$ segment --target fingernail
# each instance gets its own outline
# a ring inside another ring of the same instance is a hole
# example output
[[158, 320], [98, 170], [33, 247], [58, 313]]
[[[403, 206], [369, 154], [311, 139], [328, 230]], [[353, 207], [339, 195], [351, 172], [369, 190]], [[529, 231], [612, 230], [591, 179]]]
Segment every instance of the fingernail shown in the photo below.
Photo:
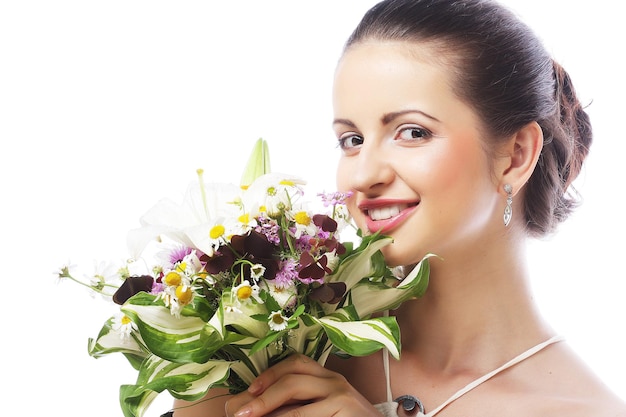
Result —
[[246, 417], [250, 415], [251, 413], [251, 409], [247, 408], [243, 408], [235, 413], [234, 416], [235, 417]]

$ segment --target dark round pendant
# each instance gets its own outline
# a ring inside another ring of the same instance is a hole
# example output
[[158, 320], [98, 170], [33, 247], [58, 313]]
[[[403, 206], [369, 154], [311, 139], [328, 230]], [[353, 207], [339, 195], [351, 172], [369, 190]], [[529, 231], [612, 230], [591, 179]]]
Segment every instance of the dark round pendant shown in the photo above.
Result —
[[396, 402], [407, 412], [413, 412], [417, 406], [419, 412], [424, 413], [425, 409], [421, 401], [417, 398], [411, 395], [403, 395], [393, 400]]

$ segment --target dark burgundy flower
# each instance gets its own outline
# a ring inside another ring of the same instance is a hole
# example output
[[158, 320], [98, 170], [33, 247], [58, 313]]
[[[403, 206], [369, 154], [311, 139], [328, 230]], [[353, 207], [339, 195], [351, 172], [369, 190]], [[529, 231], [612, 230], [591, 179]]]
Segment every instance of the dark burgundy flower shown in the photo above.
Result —
[[316, 259], [308, 252], [303, 252], [300, 257], [300, 267], [298, 273], [298, 277], [302, 280], [312, 279], [313, 280], [321, 280], [327, 274], [333, 272], [327, 266], [328, 259], [325, 254]]
[[222, 246], [214, 252], [213, 256], [209, 256], [204, 254], [200, 257], [200, 261], [205, 263], [205, 269], [207, 273], [212, 274], [217, 274], [221, 272], [227, 271], [231, 268], [234, 263], [235, 259], [235, 255], [233, 254], [232, 250], [227, 247]]
[[329, 238], [324, 240], [320, 243], [330, 252], [335, 251], [337, 255], [341, 255], [345, 253], [346, 249], [344, 245], [340, 243], [337, 239], [333, 238]]
[[318, 287], [314, 289], [310, 292], [310, 298], [318, 301], [323, 303], [336, 304], [342, 299], [345, 294], [347, 288], [345, 283], [341, 282], [335, 282], [331, 283], [325, 283]]
[[121, 305], [125, 303], [131, 297], [140, 292], [151, 292], [154, 281], [154, 277], [147, 275], [143, 275], [141, 276], [133, 276], [126, 278], [122, 284], [113, 295], [112, 298], [115, 303]]
[[312, 219], [315, 225], [322, 229], [323, 231], [332, 233], [336, 231], [338, 226], [337, 222], [329, 216], [320, 214], [315, 214]]
[[[279, 261], [276, 255], [276, 247], [265, 235], [255, 231], [251, 231], [248, 235], [237, 235], [232, 237], [231, 241], [231, 245], [236, 252], [254, 264], [262, 264], [265, 268], [264, 278], [270, 280], [275, 278], [279, 267]], [[244, 277], [250, 278], [249, 266], [244, 266]]]
[[232, 247], [239, 253], [249, 255], [254, 258], [269, 259], [274, 257], [275, 245], [270, 242], [265, 235], [262, 234], [255, 231], [251, 231], [246, 235], [237, 235], [232, 237], [231, 242]]

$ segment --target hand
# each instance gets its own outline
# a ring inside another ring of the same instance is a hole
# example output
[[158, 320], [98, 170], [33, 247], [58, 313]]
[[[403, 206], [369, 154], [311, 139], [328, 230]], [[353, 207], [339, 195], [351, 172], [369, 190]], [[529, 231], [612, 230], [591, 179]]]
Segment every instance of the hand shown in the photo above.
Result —
[[252, 383], [247, 391], [232, 398], [226, 406], [227, 416], [240, 417], [282, 416], [315, 417], [331, 416], [335, 417], [372, 416], [380, 417], [380, 413], [339, 374], [326, 369], [307, 356], [297, 354], [289, 357], [264, 372]]
[[[225, 406], [226, 417], [234, 417], [237, 411], [241, 409], [245, 405], [256, 397], [247, 391], [245, 391], [229, 399]], [[298, 408], [299, 404], [295, 404], [291, 405], [283, 406], [271, 412], [264, 415], [264, 417], [278, 417], [283, 413], [292, 409]]]

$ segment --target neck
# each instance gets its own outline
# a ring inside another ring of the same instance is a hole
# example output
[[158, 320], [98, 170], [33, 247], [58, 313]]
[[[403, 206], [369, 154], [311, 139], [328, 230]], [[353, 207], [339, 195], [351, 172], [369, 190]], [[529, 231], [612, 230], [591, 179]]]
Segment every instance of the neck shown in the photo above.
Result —
[[553, 333], [542, 321], [536, 307], [529, 287], [526, 266], [520, 260], [525, 259], [522, 245], [502, 245], [490, 251], [483, 250], [465, 258], [449, 256], [442, 260], [433, 259], [431, 263], [431, 277], [429, 287], [423, 298], [402, 305], [396, 314], [401, 328], [404, 352], [412, 353], [423, 359], [423, 363], [437, 373], [480, 372], [492, 369], [524, 350], [550, 337]]

